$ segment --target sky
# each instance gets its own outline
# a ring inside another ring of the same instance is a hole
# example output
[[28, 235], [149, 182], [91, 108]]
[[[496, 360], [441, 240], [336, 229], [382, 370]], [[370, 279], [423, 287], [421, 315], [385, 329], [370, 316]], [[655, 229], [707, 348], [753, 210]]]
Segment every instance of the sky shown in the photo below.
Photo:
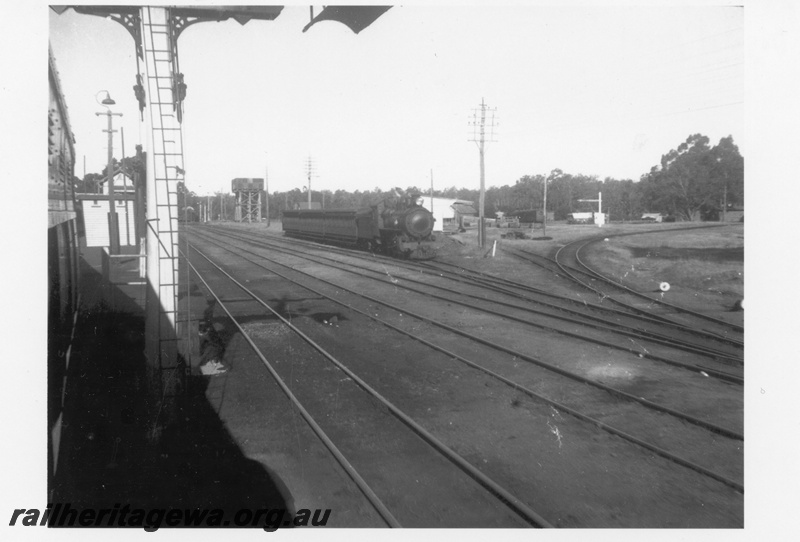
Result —
[[[302, 33], [309, 18], [308, 4], [287, 5], [275, 21], [200, 23], [185, 29], [178, 42], [180, 65], [188, 88], [184, 112], [185, 181], [198, 195], [229, 191], [235, 177], [267, 177], [271, 192], [305, 187], [309, 160], [313, 163], [312, 190], [368, 190], [398, 186], [479, 188], [479, 150], [473, 120], [483, 100], [494, 119], [494, 139], [485, 145], [486, 187], [511, 184], [524, 175], [546, 174], [557, 167], [568, 173], [636, 180], [693, 133], [708, 135], [713, 145], [730, 134], [745, 156], [747, 151], [744, 130], [744, 8], [735, 6], [683, 5], [656, 7], [625, 4], [570, 3], [558, 8], [520, 2], [501, 6], [413, 3], [394, 7], [358, 35], [338, 22], [322, 22]], [[123, 117], [113, 121], [123, 127], [126, 157], [144, 138], [132, 89], [136, 72], [133, 40], [118, 22], [69, 10], [61, 15], [49, 11], [49, 39], [58, 67], [77, 144], [77, 176], [87, 172], [102, 172], [107, 159], [106, 118], [97, 116], [101, 89], [109, 91]], [[121, 157], [119, 137], [114, 137], [115, 157]]]

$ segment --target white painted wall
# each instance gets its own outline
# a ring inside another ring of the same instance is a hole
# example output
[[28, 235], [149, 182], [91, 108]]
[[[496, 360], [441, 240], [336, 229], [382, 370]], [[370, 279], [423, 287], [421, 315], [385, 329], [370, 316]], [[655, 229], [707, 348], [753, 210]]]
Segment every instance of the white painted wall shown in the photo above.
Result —
[[[109, 247], [109, 235], [108, 222], [109, 202], [105, 200], [83, 200], [82, 203], [87, 247]], [[135, 232], [134, 209], [134, 201], [122, 201], [116, 200], [115, 204], [118, 217], [120, 245], [136, 245]], [[127, 216], [127, 228], [126, 225], [126, 214]]]
[[429, 196], [422, 196], [423, 200], [422, 206], [432, 212], [435, 220], [434, 227], [434, 231], [443, 231], [445, 219], [455, 219], [455, 211], [452, 206], [455, 202], [469, 205], [473, 205], [473, 201], [445, 198], [432, 198]]

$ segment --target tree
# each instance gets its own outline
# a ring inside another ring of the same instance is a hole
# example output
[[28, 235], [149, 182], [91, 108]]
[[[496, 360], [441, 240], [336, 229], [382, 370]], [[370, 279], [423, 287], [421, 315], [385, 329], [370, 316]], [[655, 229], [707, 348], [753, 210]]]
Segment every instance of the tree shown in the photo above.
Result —
[[101, 193], [101, 183], [106, 180], [107, 176], [106, 174], [96, 173], [87, 173], [83, 179], [77, 181], [75, 191], [78, 193], [87, 193], [92, 194]]
[[146, 178], [146, 153], [142, 153], [138, 156], [127, 157], [122, 160], [118, 166], [130, 179], [138, 179], [142, 182], [144, 182]]
[[726, 186], [734, 187], [731, 191], [735, 200], [740, 197], [743, 182], [743, 160], [731, 137], [723, 138], [715, 148], [709, 147], [709, 137], [699, 134], [689, 135], [689, 137], [675, 149], [662, 156], [660, 166], [654, 166], [649, 173], [642, 177], [642, 198], [649, 210], [672, 214], [687, 220], [698, 220], [709, 215], [714, 210], [719, 209]]
[[738, 147], [734, 144], [732, 135], [721, 139], [718, 145], [711, 150], [716, 163], [715, 178], [717, 184], [716, 191], [721, 194], [721, 202], [720, 209], [724, 205], [730, 206], [744, 206], [744, 160], [739, 151]]
[[516, 181], [514, 186], [509, 189], [509, 197], [513, 209], [508, 209], [508, 211], [537, 209], [540, 209], [542, 205], [544, 185], [544, 176], [540, 175], [531, 176], [526, 175]]
[[552, 210], [556, 220], [562, 220], [566, 219], [568, 215], [576, 210], [577, 200], [580, 196], [577, 189], [578, 185], [576, 178], [573, 175], [564, 173], [561, 169], [553, 169], [547, 178], [548, 186], [548, 210]]
[[641, 215], [643, 211], [640, 206], [638, 192], [638, 186], [631, 180], [618, 180], [611, 178], [606, 178], [602, 183], [600, 190], [602, 191], [603, 209], [609, 216], [609, 220], [616, 221], [638, 219]]
[[487, 189], [486, 196], [487, 208], [491, 210], [491, 214], [500, 211], [507, 213], [522, 209], [526, 204], [514, 197], [512, 192], [515, 187], [505, 185], [501, 187], [492, 187]]
[[178, 201], [179, 217], [188, 222], [193, 221], [197, 221], [199, 215], [198, 211], [199, 207], [198, 201], [200, 198], [192, 191], [188, 189], [183, 181], [179, 181], [177, 184], [177, 195]]

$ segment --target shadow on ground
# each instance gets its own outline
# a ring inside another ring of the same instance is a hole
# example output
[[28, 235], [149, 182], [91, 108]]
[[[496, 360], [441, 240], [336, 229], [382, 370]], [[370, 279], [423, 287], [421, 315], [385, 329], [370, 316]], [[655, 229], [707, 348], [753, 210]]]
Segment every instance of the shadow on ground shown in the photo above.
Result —
[[[48, 503], [68, 503], [73, 508], [112, 509], [126, 506], [144, 509], [221, 509], [231, 521], [238, 510], [282, 509], [294, 513], [291, 496], [279, 478], [260, 463], [246, 458], [206, 399], [207, 376], [189, 376], [177, 412], [177, 423], [168, 426], [156, 445], [149, 438], [157, 413], [148, 412], [145, 393], [144, 318], [141, 314], [95, 307], [81, 316], [67, 376], [63, 412], [63, 428], [56, 471], [50, 482]], [[60, 378], [51, 371], [50, 378]]]

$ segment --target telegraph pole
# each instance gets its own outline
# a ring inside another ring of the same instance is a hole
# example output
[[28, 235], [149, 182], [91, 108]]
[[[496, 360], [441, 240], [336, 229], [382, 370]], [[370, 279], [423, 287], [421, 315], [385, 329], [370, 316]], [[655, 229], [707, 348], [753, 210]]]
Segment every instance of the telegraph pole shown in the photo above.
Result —
[[268, 166], [268, 162], [265, 168], [265, 211], [267, 223], [267, 227], [270, 228], [269, 200], [269, 189]]
[[544, 177], [544, 183], [543, 206], [543, 237], [546, 237], [547, 209], [547, 189], [548, 179], [546, 175]]
[[726, 218], [727, 202], [727, 173], [726, 176], [724, 188], [723, 203], [723, 223], [727, 222]]
[[307, 169], [308, 191], [308, 207], [310, 210], [312, 201], [311, 182], [312, 175], [314, 172], [314, 165], [311, 156], [309, 156], [307, 162]]
[[432, 214], [434, 211], [434, 201], [433, 203], [434, 195], [434, 186], [433, 175], [433, 171], [431, 168], [430, 172], [431, 178], [431, 190], [430, 194], [431, 198], [431, 206], [430, 210]]
[[[108, 129], [103, 131], [108, 133], [108, 151], [107, 174], [107, 184], [109, 196], [109, 253], [115, 255], [119, 253], [119, 238], [115, 199], [114, 194], [113, 167], [113, 134], [116, 130], [112, 130], [112, 116], [123, 116], [123, 113], [112, 113], [107, 106], [107, 112], [97, 113], [95, 116], [106, 115], [108, 120]], [[114, 102], [109, 99], [112, 105]]]
[[[473, 134], [473, 140], [478, 144], [480, 160], [480, 184], [479, 207], [479, 220], [478, 241], [481, 248], [485, 247], [485, 222], [484, 218], [485, 202], [485, 164], [484, 160], [485, 148], [485, 143], [495, 141], [494, 137], [495, 117], [494, 113], [495, 109], [488, 109], [483, 99], [480, 105], [480, 120], [477, 119], [477, 111], [473, 113], [473, 123], [474, 129], [477, 129], [478, 134]], [[489, 132], [487, 141], [487, 110], [491, 115], [489, 122]]]

